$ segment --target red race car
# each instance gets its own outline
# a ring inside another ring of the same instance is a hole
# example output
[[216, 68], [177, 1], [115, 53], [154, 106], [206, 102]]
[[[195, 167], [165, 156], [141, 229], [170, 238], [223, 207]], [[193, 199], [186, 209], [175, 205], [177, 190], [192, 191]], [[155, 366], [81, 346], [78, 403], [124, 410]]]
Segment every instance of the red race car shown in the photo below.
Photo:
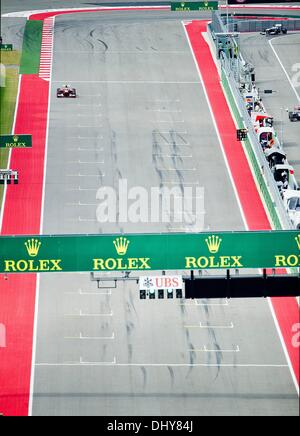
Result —
[[66, 85], [62, 87], [57, 89], [57, 98], [76, 98], [77, 96], [76, 89], [69, 86], [70, 85]]

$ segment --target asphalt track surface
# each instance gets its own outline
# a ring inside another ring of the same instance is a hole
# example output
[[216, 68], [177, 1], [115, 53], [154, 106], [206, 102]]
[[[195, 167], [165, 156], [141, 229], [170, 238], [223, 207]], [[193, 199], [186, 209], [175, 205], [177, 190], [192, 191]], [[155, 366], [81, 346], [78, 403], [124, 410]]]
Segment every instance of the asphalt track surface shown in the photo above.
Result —
[[[267, 94], [263, 96], [263, 101], [269, 113], [273, 115], [275, 120], [275, 125], [280, 141], [283, 139], [284, 148], [287, 154], [290, 164], [294, 166], [297, 180], [300, 182], [300, 123], [290, 123], [286, 109], [291, 109], [300, 102], [286, 75], [288, 75], [293, 84], [299, 97], [300, 93], [300, 81], [299, 77], [300, 65], [300, 54], [299, 50], [300, 38], [300, 33], [294, 33], [281, 37], [266, 38], [265, 36], [256, 34], [246, 35], [241, 35], [241, 45], [243, 53], [248, 61], [255, 65], [257, 84], [261, 90], [270, 89], [276, 91], [273, 95]], [[285, 73], [272, 49], [271, 44], [276, 52], [286, 72]]]
[[1, 20], [1, 35], [3, 38], [3, 42], [9, 41], [9, 43], [12, 43], [15, 49], [20, 50], [22, 49], [23, 38], [25, 25], [26, 21], [24, 18], [6, 18]]
[[[38, 316], [33, 415], [231, 415], [298, 415], [298, 399], [267, 301], [213, 301], [187, 302], [182, 306], [179, 301], [141, 302], [138, 297], [137, 286], [129, 283], [118, 285], [117, 289], [97, 290], [86, 275], [62, 275], [41, 276]], [[121, 230], [119, 226], [103, 226], [96, 221], [97, 191], [102, 185], [115, 186], [120, 177], [127, 178], [129, 185], [149, 187], [171, 182], [179, 185], [196, 183], [205, 188], [205, 228], [230, 230], [244, 227], [198, 75], [181, 22], [177, 20], [164, 21], [159, 13], [139, 14], [113, 13], [109, 17], [96, 14], [65, 16], [56, 19], [51, 99], [43, 233], [104, 233]], [[79, 98], [75, 100], [56, 100], [55, 88], [66, 81], [77, 87]], [[184, 155], [193, 156], [176, 163], [168, 157], [153, 159], [153, 153], [158, 148], [168, 155], [174, 146]], [[170, 231], [168, 227], [155, 225], [150, 231]], [[149, 231], [148, 226], [134, 226], [135, 232]], [[132, 232], [132, 226], [123, 225], [122, 230]], [[87, 141], [78, 137], [91, 136]], [[177, 169], [175, 178], [169, 175]]]

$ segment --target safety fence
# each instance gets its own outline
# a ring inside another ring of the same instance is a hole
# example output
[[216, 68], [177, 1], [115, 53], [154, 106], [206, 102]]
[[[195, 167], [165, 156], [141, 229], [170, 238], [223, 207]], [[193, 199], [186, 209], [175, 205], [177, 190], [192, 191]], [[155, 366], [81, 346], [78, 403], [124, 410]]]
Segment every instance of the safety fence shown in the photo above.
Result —
[[300, 30], [300, 16], [282, 16], [274, 17], [269, 19], [254, 18], [253, 15], [245, 14], [244, 13], [234, 17], [229, 16], [227, 29], [227, 14], [222, 14], [217, 11], [213, 11], [212, 22], [213, 28], [216, 33], [228, 31], [229, 32], [238, 32], [242, 33], [251, 32], [262, 32], [272, 27], [279, 23], [289, 31], [295, 31]]

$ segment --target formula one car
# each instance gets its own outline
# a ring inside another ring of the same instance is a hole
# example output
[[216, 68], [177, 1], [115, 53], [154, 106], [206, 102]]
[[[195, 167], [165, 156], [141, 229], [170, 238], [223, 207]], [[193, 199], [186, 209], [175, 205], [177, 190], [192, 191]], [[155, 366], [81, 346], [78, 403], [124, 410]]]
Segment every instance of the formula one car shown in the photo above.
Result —
[[263, 34], [268, 35], [274, 35], [287, 34], [287, 28], [283, 27], [283, 25], [281, 24], [276, 24], [276, 25], [270, 28], [263, 30], [265, 31], [261, 33]]
[[300, 106], [296, 106], [293, 111], [289, 111], [289, 117], [290, 121], [294, 122], [295, 121], [300, 121]]
[[283, 195], [284, 191], [287, 190], [297, 190], [298, 188], [297, 181], [296, 183], [294, 168], [291, 166], [287, 164], [278, 164], [272, 167], [272, 172], [274, 176], [275, 181], [281, 194]]
[[66, 85], [62, 87], [57, 89], [57, 98], [76, 98], [77, 96], [76, 89], [69, 86], [70, 85]]
[[274, 121], [273, 117], [264, 112], [257, 112], [253, 111], [251, 114], [251, 117], [254, 127], [260, 128], [265, 127], [273, 127]]
[[288, 190], [284, 192], [283, 197], [284, 205], [287, 212], [293, 224], [297, 230], [300, 230], [300, 191], [290, 190]]
[[277, 148], [272, 148], [270, 149], [266, 149], [265, 151], [265, 155], [271, 169], [277, 166], [278, 165], [284, 165], [286, 162], [287, 157], [285, 153], [281, 150]]

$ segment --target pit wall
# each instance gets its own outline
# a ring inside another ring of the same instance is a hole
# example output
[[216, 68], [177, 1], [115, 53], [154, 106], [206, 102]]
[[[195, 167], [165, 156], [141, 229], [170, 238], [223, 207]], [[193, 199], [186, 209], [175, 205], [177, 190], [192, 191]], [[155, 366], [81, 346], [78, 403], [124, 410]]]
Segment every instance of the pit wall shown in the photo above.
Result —
[[[274, 230], [282, 230], [283, 228], [280, 219], [274, 206], [274, 202], [266, 182], [252, 145], [249, 138], [242, 143], [248, 159], [250, 163], [255, 179], [258, 188], [269, 216], [271, 220], [272, 226]], [[245, 128], [244, 122], [241, 116], [229, 84], [227, 76], [223, 68], [221, 74], [221, 79], [224, 91], [237, 125], [237, 128]]]

